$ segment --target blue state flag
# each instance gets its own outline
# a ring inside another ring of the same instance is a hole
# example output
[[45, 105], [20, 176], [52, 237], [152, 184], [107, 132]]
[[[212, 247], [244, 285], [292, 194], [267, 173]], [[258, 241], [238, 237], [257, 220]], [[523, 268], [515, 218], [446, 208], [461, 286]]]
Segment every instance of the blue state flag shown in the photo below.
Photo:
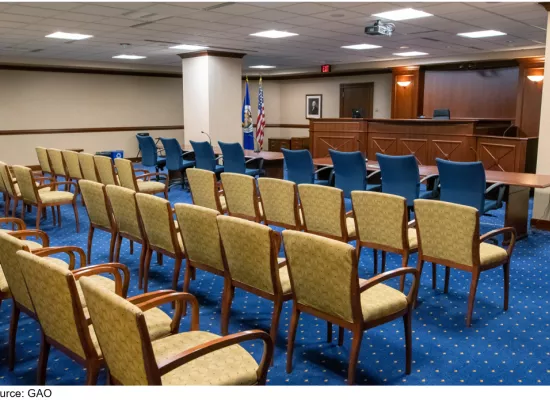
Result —
[[248, 79], [246, 79], [245, 92], [242, 111], [242, 117], [243, 139], [243, 145], [244, 149], [250, 150], [254, 150], [253, 122], [250, 101]]

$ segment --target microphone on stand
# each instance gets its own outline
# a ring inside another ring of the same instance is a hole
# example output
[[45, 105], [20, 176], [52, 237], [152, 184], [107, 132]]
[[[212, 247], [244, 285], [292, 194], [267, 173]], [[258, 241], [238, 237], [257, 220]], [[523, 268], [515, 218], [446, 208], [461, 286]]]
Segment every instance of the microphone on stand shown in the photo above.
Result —
[[209, 144], [211, 145], [211, 138], [209, 134], [203, 131], [201, 131], [201, 133], [206, 135], [207, 136], [209, 140]]

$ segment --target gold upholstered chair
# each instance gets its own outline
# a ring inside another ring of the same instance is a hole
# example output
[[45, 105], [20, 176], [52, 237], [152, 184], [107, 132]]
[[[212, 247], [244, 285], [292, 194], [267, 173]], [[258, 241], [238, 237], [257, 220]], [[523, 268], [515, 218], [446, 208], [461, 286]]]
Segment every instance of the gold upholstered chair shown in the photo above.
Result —
[[[59, 210], [59, 206], [64, 205], [72, 205], [74, 212], [77, 234], [79, 231], [79, 226], [78, 211], [76, 203], [76, 196], [69, 191], [52, 190], [61, 185], [77, 185], [73, 182], [61, 182], [57, 181], [41, 186], [37, 186], [35, 177], [30, 168], [22, 166], [14, 166], [13, 168], [16, 176], [24, 205], [33, 206], [37, 208], [36, 219], [36, 229], [39, 229], [42, 212], [46, 207], [57, 207], [58, 211], [58, 224], [61, 228], [61, 214]], [[22, 209], [22, 218], [24, 218], [25, 212], [25, 206]], [[42, 191], [39, 189], [47, 189], [51, 189], [47, 191]]]
[[[173, 211], [169, 201], [149, 194], [140, 193], [136, 193], [136, 197], [139, 213], [143, 226], [144, 234], [147, 244], [146, 255], [144, 265], [144, 292], [148, 292], [148, 279], [152, 252], [155, 251], [159, 254], [174, 258], [174, 270], [172, 284], [172, 288], [176, 291], [180, 271], [182, 263], [185, 258], [185, 251], [180, 233], [177, 232], [176, 225], [173, 216]], [[159, 261], [163, 261], [160, 256]]]
[[52, 177], [54, 177], [48, 156], [47, 151], [47, 149], [43, 147], [36, 147], [35, 149], [41, 170], [42, 174], [45, 175], [46, 173]]
[[[78, 183], [83, 177], [77, 152], [69, 150], [62, 150], [61, 152], [66, 172], [66, 177], [68, 181], [75, 181]], [[79, 186], [77, 185], [75, 190], [75, 194], [78, 194]], [[84, 201], [82, 197], [82, 203], [84, 206]]]
[[292, 298], [292, 291], [284, 258], [277, 258], [281, 242], [281, 237], [278, 233], [267, 226], [239, 218], [220, 215], [217, 219], [225, 257], [225, 279], [222, 309], [222, 334], [228, 334], [229, 316], [235, 288], [239, 288], [274, 302], [274, 308], [272, 316], [270, 335], [275, 344], [282, 304]]
[[[432, 262], [432, 287], [436, 287], [436, 265], [440, 264], [445, 266], [445, 281], [444, 292], [448, 293], [450, 273], [450, 267], [472, 273], [466, 320], [466, 326], [470, 328], [477, 288], [481, 272], [502, 266], [504, 273], [504, 310], [508, 310], [510, 263], [516, 239], [516, 230], [510, 226], [494, 230], [479, 237], [479, 213], [476, 208], [447, 202], [417, 199], [414, 203], [418, 241], [418, 269], [421, 274], [425, 262]], [[486, 241], [501, 234], [510, 234], [510, 241], [506, 249], [486, 242]]]
[[228, 173], [221, 173], [221, 180], [226, 201], [228, 215], [236, 217], [242, 218], [256, 222], [260, 222], [264, 219], [255, 178], [246, 174]]
[[81, 179], [78, 183], [85, 205], [90, 222], [89, 227], [87, 247], [87, 263], [91, 264], [92, 244], [95, 229], [102, 230], [111, 234], [109, 252], [109, 262], [114, 261], [114, 251], [117, 234], [117, 227], [110, 209], [107, 196], [105, 185], [99, 183]]
[[[291, 372], [295, 338], [301, 312], [307, 313], [353, 331], [353, 337], [348, 370], [348, 384], [354, 384], [356, 367], [364, 331], [403, 316], [406, 350], [406, 374], [411, 373], [412, 357], [412, 337], [411, 324], [414, 304], [417, 292], [419, 272], [413, 268], [399, 268], [376, 276], [368, 280], [358, 279], [358, 262], [354, 247], [340, 241], [298, 231], [286, 230], [282, 233], [293, 292], [293, 308], [288, 340], [287, 363], [287, 373]], [[409, 274], [413, 276], [410, 292], [406, 295], [400, 291], [382, 283], [390, 278], [403, 277]]]
[[227, 207], [225, 197], [222, 192], [219, 191], [215, 172], [197, 168], [190, 168], [186, 170], [187, 177], [189, 184], [193, 204], [211, 209], [216, 210], [221, 214], [227, 212]]
[[98, 155], [94, 155], [93, 157], [98, 178], [99, 182], [105, 185], [119, 185], [119, 179], [116, 173], [114, 165], [112, 158]]
[[[146, 170], [135, 170], [132, 161], [125, 159], [119, 158], [115, 160], [115, 164], [118, 174], [120, 185], [127, 188], [135, 191], [139, 193], [144, 193], [151, 194], [162, 193], [167, 200], [168, 196], [168, 185], [162, 182], [148, 180], [151, 176], [164, 177], [167, 182], [168, 180], [168, 174], [158, 172], [150, 173]], [[136, 171], [146, 172], [144, 174], [136, 176]]]
[[414, 225], [413, 220], [409, 225], [408, 218], [408, 208], [404, 197], [389, 194], [370, 191], [352, 191], [351, 195], [353, 211], [356, 223], [357, 239], [356, 248], [357, 258], [359, 259], [362, 246], [372, 248], [374, 252], [374, 274], [378, 274], [378, 250], [382, 251], [382, 261], [381, 272], [385, 272], [386, 260], [386, 252], [396, 253], [402, 255], [402, 267], [407, 267], [409, 255], [417, 251], [417, 240], [416, 229], [409, 227]]
[[6, 196], [5, 205], [4, 203], [5, 211], [5, 217], [9, 216], [10, 205], [12, 208], [12, 216], [16, 218], [16, 211], [20, 200], [22, 200], [20, 191], [15, 179], [12, 174], [8, 165], [0, 161], [0, 174], [5, 191]]
[[[116, 263], [104, 264], [82, 268], [72, 271], [47, 258], [40, 257], [25, 251], [18, 251], [16, 255], [20, 269], [23, 274], [33, 306], [41, 328], [41, 343], [38, 370], [38, 384], [45, 384], [47, 364], [50, 347], [53, 346], [87, 368], [87, 384], [95, 384], [103, 360], [103, 356], [93, 326], [90, 322], [87, 302], [80, 286], [79, 279], [87, 276], [107, 291], [113, 292], [125, 298], [129, 280], [129, 271], [124, 265]], [[169, 316], [158, 308], [153, 308], [146, 313], [145, 318], [151, 339], [155, 340], [177, 332], [179, 321], [173, 322]], [[109, 288], [97, 281], [98, 276], [112, 284]], [[110, 273], [114, 278], [114, 282], [98, 274]]]
[[356, 239], [356, 230], [354, 218], [346, 215], [343, 190], [337, 188], [314, 184], [300, 184], [298, 187], [301, 208], [303, 215], [303, 227], [304, 231], [329, 238], [346, 242], [351, 241]]
[[273, 225], [282, 227], [288, 229], [301, 230], [302, 223], [301, 212], [299, 207], [297, 186], [295, 182], [280, 179], [268, 178], [258, 178], [258, 184], [260, 195], [264, 221], [265, 225]]
[[[142, 296], [143, 302], [127, 301], [97, 286], [86, 278], [82, 278], [82, 287], [87, 300], [93, 325], [113, 383], [125, 385], [264, 385], [273, 353], [273, 345], [271, 339], [265, 332], [258, 330], [242, 332], [223, 337], [204, 331], [199, 331], [199, 314], [198, 303], [195, 297], [187, 293], [168, 291], [160, 291], [160, 295], [155, 298], [144, 297], [153, 295], [158, 292], [148, 293]], [[187, 302], [192, 306], [191, 330], [151, 342], [145, 322], [144, 310], [154, 304], [176, 301], [176, 315], [180, 315]], [[260, 364], [239, 344], [244, 342], [262, 340], [264, 348]]]
[[78, 158], [82, 174], [83, 179], [95, 182], [99, 182], [99, 178], [96, 169], [94, 158], [93, 154], [86, 153], [80, 152], [82, 153], [78, 153]]
[[[68, 176], [62, 154], [60, 149], [47, 148], [46, 150], [49, 162], [51, 169], [52, 176], [57, 180], [58, 178], [62, 178], [61, 181], [69, 181]], [[66, 186], [66, 191], [68, 188]]]

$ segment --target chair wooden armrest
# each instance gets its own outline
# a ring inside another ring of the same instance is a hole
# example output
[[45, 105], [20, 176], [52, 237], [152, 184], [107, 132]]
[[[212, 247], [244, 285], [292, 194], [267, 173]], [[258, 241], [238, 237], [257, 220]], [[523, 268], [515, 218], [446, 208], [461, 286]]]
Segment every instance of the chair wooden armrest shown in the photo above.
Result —
[[51, 247], [34, 250], [33, 253], [34, 254], [41, 257], [47, 257], [54, 254], [66, 253], [69, 257], [69, 270], [74, 270], [76, 265], [76, 258], [74, 253], [78, 253], [80, 261], [79, 269], [80, 268], [84, 267], [86, 258], [84, 251], [80, 248], [75, 246], [60, 246], [56, 247]]
[[24, 221], [23, 220], [19, 218], [9, 217], [2, 217], [4, 218], [0, 218], [0, 225], [7, 224], [11, 223], [17, 225], [17, 230], [22, 230], [26, 229], [26, 225]]
[[480, 242], [484, 242], [491, 238], [502, 234], [509, 233], [510, 235], [510, 242], [506, 248], [507, 254], [508, 252], [508, 257], [511, 257], [515, 245], [517, 234], [515, 228], [511, 227], [505, 227], [493, 230], [481, 236], [480, 237]]
[[162, 289], [164, 290], [159, 290], [151, 292], [144, 293], [134, 296], [127, 298], [126, 300], [135, 305], [149, 300], [150, 299], [160, 296], [162, 294], [167, 294], [175, 292], [173, 291], [175, 290], [167, 289]]
[[75, 182], [67, 181], [59, 182], [61, 181], [56, 181], [48, 184], [41, 185], [37, 187], [38, 191], [40, 189], [49, 187], [53, 189], [55, 187], [57, 187], [61, 185], [71, 185], [76, 187], [76, 183]]
[[53, 181], [53, 178], [41, 175], [35, 175], [34, 177], [35, 181], [37, 181], [42, 182], [46, 180], [51, 181]]
[[433, 179], [434, 178], [439, 177], [439, 174], [430, 174], [432, 175], [428, 175], [421, 179], [420, 180], [420, 181], [418, 182], [423, 183], [429, 180], [429, 179]]
[[227, 347], [247, 341], [260, 340], [264, 341], [264, 349], [261, 361], [257, 371], [258, 383], [264, 384], [267, 376], [267, 371], [270, 365], [273, 354], [273, 343], [270, 336], [266, 332], [259, 330], [250, 330], [229, 335], [212, 340], [186, 350], [172, 357], [160, 361], [158, 364], [160, 375], [164, 375], [187, 363], [205, 355]]
[[16, 237], [20, 239], [25, 239], [30, 236], [31, 237], [33, 237], [40, 238], [41, 242], [43, 248], [51, 246], [50, 245], [49, 237], [46, 232], [39, 230], [33, 229], [29, 229], [27, 230], [21, 230], [8, 232], [8, 234], [14, 237]]
[[414, 279], [410, 290], [407, 296], [407, 300], [410, 305], [416, 300], [416, 294], [418, 286], [418, 281], [419, 273], [416, 268], [408, 267], [400, 268], [380, 274], [376, 276], [369, 279], [361, 284], [359, 289], [360, 293], [364, 292], [373, 286], [395, 277], [401, 276], [404, 277], [408, 274], [413, 275]]
[[155, 176], [163, 177], [166, 179], [168, 179], [168, 175], [165, 173], [156, 172], [152, 172], [152, 173], [143, 174], [143, 175], [136, 176], [136, 179], [140, 179], [147, 178]]
[[[72, 273], [76, 281], [77, 280], [84, 276], [98, 275], [104, 273], [108, 273], [114, 276], [115, 283], [115, 293], [121, 297], [126, 298], [130, 279], [130, 273], [128, 267], [119, 263], [106, 263], [80, 268]], [[122, 271], [123, 277], [121, 276], [120, 271]]]
[[416, 221], [415, 219], [410, 221], [409, 221], [407, 226], [408, 228], [412, 228], [416, 227]]

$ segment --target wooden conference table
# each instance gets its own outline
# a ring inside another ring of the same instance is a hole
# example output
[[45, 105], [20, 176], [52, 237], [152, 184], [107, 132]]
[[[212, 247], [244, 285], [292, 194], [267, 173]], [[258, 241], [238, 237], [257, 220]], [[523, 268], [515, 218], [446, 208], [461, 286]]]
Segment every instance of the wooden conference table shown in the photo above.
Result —
[[[550, 187], [550, 175], [545, 175], [514, 172], [506, 172], [490, 170], [486, 170], [486, 178], [487, 182], [492, 183], [501, 182], [508, 186], [506, 202], [504, 226], [515, 227], [519, 239], [527, 236], [529, 229], [529, 220], [528, 216], [529, 204], [529, 194], [531, 188], [545, 188]], [[438, 174], [437, 166], [431, 165], [419, 165], [420, 176], [422, 177], [434, 174]], [[332, 166], [333, 164], [330, 157], [314, 158], [313, 163], [318, 166]], [[375, 171], [380, 169], [379, 164], [375, 161], [368, 160], [367, 163], [367, 170]]]

